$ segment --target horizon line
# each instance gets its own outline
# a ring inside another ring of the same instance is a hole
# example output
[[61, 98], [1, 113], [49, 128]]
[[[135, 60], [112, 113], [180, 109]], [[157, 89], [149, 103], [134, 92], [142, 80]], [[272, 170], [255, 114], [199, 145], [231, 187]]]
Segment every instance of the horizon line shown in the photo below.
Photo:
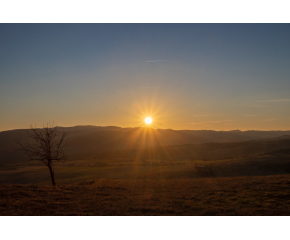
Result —
[[[228, 130], [222, 130], [204, 129], [197, 130], [195, 129], [181, 129], [163, 128], [155, 128], [147, 126], [131, 127], [122, 127], [110, 125], [108, 126], [87, 125], [75, 125], [73, 126], [66, 126], [68, 127], [60, 126], [54, 126], [56, 127], [61, 128], [65, 128], [84, 127], [94, 127], [107, 128], [111, 127], [118, 128], [126, 129], [143, 128], [148, 128], [156, 130], [164, 130], [183, 131], [209, 131], [224, 132], [241, 131], [239, 132], [256, 131], [268, 131], [266, 132], [277, 131], [286, 132], [290, 131], [290, 129], [288, 130], [257, 130], [253, 129], [245, 130], [236, 129]], [[9, 129], [0, 131], [1, 134], [1, 132], [19, 130], [27, 130], [31, 128], [16, 128], [14, 129]], [[38, 127], [39, 129], [43, 127]]]

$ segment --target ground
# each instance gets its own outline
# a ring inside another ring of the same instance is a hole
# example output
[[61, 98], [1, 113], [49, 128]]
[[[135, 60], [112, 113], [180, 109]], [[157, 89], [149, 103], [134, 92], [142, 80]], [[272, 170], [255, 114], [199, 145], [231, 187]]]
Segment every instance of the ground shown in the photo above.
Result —
[[191, 179], [157, 180], [108, 180], [102, 179], [61, 185], [54, 187], [50, 185], [26, 185], [4, 184], [0, 185], [0, 215], [33, 215], [40, 216], [75, 215], [112, 216], [155, 215], [217, 216], [242, 216], [265, 215], [269, 216], [278, 215], [290, 216], [290, 174], [281, 175], [248, 177], [200, 178]]

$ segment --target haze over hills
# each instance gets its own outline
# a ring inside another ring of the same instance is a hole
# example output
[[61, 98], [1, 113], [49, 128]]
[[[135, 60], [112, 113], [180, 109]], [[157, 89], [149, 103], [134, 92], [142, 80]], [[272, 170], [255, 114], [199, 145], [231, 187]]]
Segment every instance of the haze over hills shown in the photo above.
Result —
[[[70, 144], [65, 151], [70, 159], [77, 159], [103, 157], [115, 157], [119, 155], [135, 157], [133, 149], [142, 149], [146, 156], [155, 149], [154, 152], [159, 152], [158, 156], [165, 156], [164, 148], [159, 148], [167, 146], [167, 152], [167, 156], [176, 157], [181, 156], [202, 157], [207, 158], [212, 155], [206, 151], [210, 152], [215, 149], [214, 154], [215, 158], [226, 157], [225, 151], [220, 155], [217, 149], [230, 148], [231, 155], [234, 148], [238, 154], [243, 154], [244, 148], [255, 148], [254, 152], [279, 149], [279, 146], [287, 147], [290, 131], [238, 131], [240, 130], [228, 131], [194, 130], [179, 130], [163, 129], [141, 128], [123, 128], [112, 126], [105, 127], [93, 126], [76, 126], [74, 127], [58, 127], [60, 132], [64, 131], [70, 133], [65, 140]], [[27, 157], [21, 152], [14, 152], [15, 140], [19, 137], [23, 137], [23, 141], [28, 141], [26, 134], [27, 130], [23, 129], [13, 130], [0, 132], [0, 163], [19, 161], [26, 161]], [[227, 144], [204, 145], [200, 147], [189, 145], [190, 144], [219, 143], [230, 143], [255, 140], [267, 139], [269, 138], [275, 138], [282, 139], [274, 144], [277, 147], [267, 147], [267, 144], [250, 143], [244, 144]], [[188, 145], [180, 147], [177, 145]], [[178, 155], [177, 152], [183, 153]], [[168, 147], [174, 145], [175, 147]]]

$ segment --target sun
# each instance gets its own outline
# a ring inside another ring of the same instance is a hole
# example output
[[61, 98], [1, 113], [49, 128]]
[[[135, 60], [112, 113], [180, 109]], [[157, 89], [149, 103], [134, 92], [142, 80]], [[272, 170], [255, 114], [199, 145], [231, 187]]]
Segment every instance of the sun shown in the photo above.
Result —
[[145, 120], [146, 125], [147, 124], [151, 124], [152, 120], [150, 117], [147, 117]]

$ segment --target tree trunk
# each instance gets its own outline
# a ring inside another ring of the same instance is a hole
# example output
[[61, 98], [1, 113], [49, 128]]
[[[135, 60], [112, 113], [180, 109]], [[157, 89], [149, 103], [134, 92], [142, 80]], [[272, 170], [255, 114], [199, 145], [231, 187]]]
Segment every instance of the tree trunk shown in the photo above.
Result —
[[49, 165], [48, 165], [50, 172], [52, 183], [53, 186], [56, 186], [54, 179], [54, 173], [53, 168]]

